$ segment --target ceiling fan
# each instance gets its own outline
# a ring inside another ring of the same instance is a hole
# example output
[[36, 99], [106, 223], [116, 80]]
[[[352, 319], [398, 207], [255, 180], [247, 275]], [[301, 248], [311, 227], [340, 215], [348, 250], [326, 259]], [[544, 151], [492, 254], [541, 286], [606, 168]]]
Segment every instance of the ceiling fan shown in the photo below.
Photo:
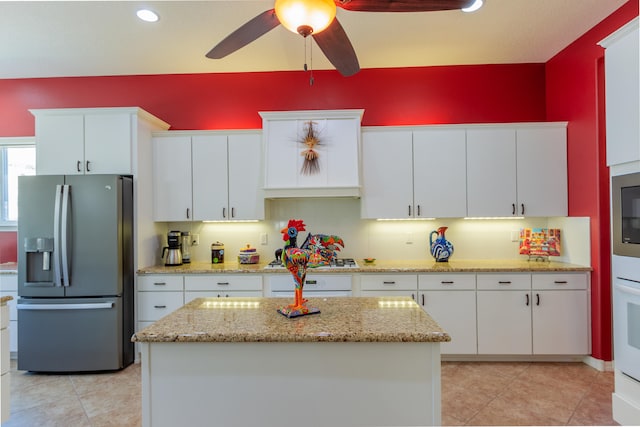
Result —
[[[358, 59], [351, 43], [345, 31], [335, 16], [337, 7], [350, 11], [373, 12], [421, 12], [463, 9], [471, 6], [477, 0], [275, 0], [274, 8], [261, 13], [230, 34], [207, 53], [206, 57], [213, 59], [220, 59], [247, 45], [281, 24], [288, 29], [305, 37], [311, 35], [326, 57], [343, 76], [353, 75], [360, 70]], [[320, 16], [322, 22], [313, 21]]]

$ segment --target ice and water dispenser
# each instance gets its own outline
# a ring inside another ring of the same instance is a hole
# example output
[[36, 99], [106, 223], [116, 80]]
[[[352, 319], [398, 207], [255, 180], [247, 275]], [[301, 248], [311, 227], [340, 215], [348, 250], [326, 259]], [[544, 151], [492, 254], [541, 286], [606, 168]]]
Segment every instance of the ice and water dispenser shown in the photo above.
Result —
[[26, 284], [36, 285], [40, 283], [44, 285], [45, 283], [50, 284], [54, 282], [54, 273], [51, 259], [54, 248], [54, 238], [35, 237], [37, 238], [25, 238], [24, 243], [24, 247], [26, 254]]

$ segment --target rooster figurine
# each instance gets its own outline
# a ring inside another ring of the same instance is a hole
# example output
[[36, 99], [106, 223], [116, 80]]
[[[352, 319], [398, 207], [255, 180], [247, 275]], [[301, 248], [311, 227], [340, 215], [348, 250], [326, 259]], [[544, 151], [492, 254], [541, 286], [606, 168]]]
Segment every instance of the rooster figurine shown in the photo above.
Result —
[[309, 300], [303, 299], [303, 290], [307, 269], [328, 264], [335, 256], [335, 252], [344, 246], [342, 239], [337, 236], [315, 235], [309, 234], [301, 248], [297, 247], [297, 239], [300, 231], [306, 231], [304, 221], [291, 219], [281, 231], [285, 245], [282, 251], [278, 250], [276, 254], [281, 257], [284, 265], [294, 277], [295, 293], [294, 303], [278, 309], [280, 313], [290, 318], [320, 312], [318, 308], [309, 308], [304, 304]]

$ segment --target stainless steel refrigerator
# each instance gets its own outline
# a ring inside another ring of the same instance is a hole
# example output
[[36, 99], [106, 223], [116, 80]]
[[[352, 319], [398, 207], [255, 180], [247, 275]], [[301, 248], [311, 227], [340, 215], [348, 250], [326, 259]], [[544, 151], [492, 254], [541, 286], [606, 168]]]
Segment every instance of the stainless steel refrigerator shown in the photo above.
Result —
[[129, 341], [134, 331], [133, 200], [132, 178], [118, 175], [80, 175], [76, 176], [25, 176], [19, 178], [18, 197], [18, 369], [42, 372], [77, 372], [119, 370], [133, 362], [135, 346]]

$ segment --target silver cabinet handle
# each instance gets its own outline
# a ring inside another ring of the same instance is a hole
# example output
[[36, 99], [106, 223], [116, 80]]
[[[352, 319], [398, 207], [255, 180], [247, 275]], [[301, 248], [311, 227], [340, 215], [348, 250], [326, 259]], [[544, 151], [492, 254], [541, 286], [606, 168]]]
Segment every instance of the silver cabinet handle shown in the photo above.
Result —
[[190, 208], [187, 208], [186, 211], [186, 218], [189, 219], [190, 219]]
[[540, 294], [538, 293], [536, 293], [536, 306], [539, 306], [540, 304]]
[[165, 305], [154, 305], [154, 308], [161, 309], [167, 308], [167, 306]]
[[524, 215], [525, 213], [525, 209], [524, 204], [521, 204], [521, 215]]
[[511, 281], [499, 281], [498, 284], [511, 284]]
[[454, 284], [454, 281], [441, 281], [441, 284], [448, 285]]
[[217, 285], [224, 286], [222, 285], [226, 286], [229, 285], [229, 282], [217, 282]]
[[81, 172], [82, 171], [81, 168], [82, 163], [79, 159], [77, 162], [77, 172]]
[[305, 284], [317, 284], [317, 280], [307, 280], [306, 279]]
[[421, 303], [423, 307], [425, 304], [425, 297], [424, 292], [421, 296]]
[[529, 295], [527, 292], [526, 297], [526, 306], [529, 306], [529, 301], [530, 303], [529, 299]]
[[225, 218], [226, 218], [226, 209], [227, 208], [223, 207], [222, 212], [222, 217]]
[[91, 171], [90, 168], [90, 161], [87, 160], [86, 163], [86, 172], [90, 172]]
[[394, 281], [383, 281], [383, 284], [386, 285], [394, 285], [397, 283]]
[[162, 286], [166, 285], [166, 282], [154, 282], [153, 285], [156, 286]]
[[234, 218], [235, 216], [235, 209], [233, 206], [231, 209], [231, 218]]
[[417, 215], [418, 217], [421, 216], [421, 209], [420, 205], [417, 205]]
[[411, 205], [408, 205], [408, 216], [411, 216]]
[[565, 281], [554, 281], [555, 284], [566, 284], [569, 282]]
[[512, 215], [515, 215], [516, 213], [516, 205], [512, 203]]

